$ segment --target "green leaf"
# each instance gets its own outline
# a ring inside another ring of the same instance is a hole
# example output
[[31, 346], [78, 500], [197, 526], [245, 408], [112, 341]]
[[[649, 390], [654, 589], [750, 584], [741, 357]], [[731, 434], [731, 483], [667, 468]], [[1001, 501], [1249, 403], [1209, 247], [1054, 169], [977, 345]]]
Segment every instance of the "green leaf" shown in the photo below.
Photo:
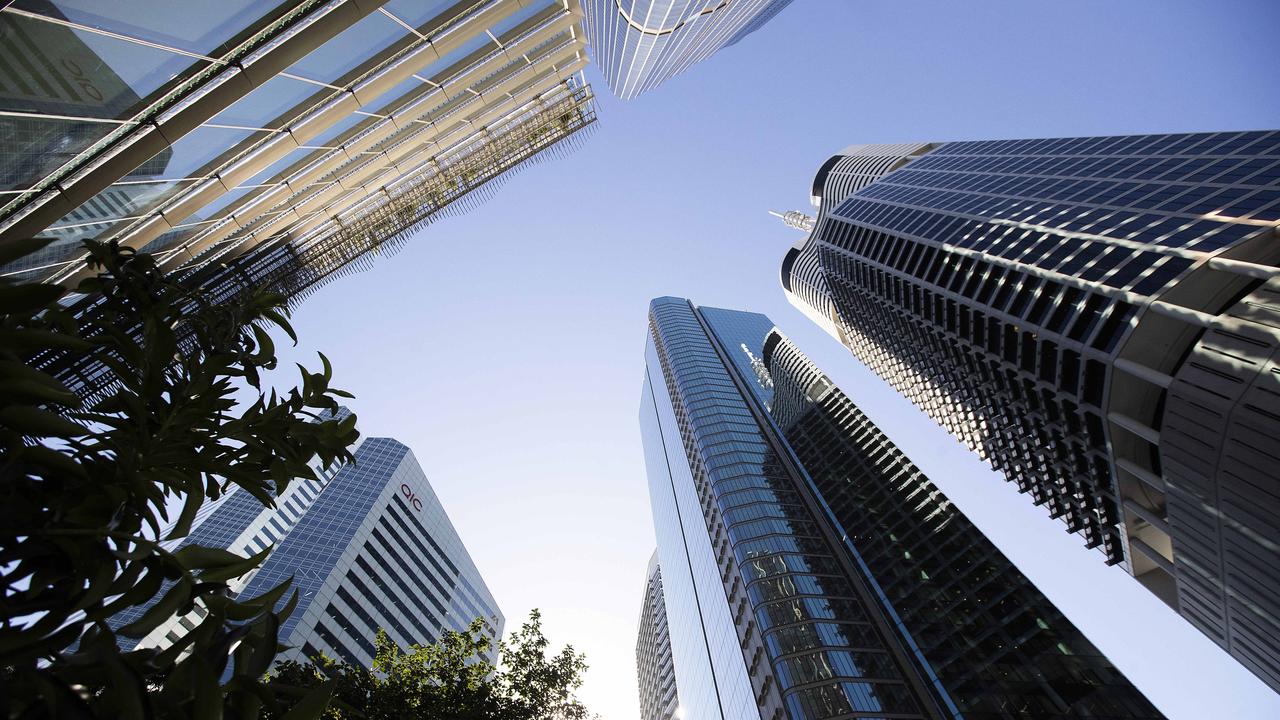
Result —
[[51, 237], [40, 237], [12, 240], [0, 243], [0, 265], [7, 264], [39, 250], [58, 238], [50, 236]]
[[240, 558], [236, 555], [238, 562], [228, 564], [205, 570], [200, 573], [200, 580], [207, 583], [211, 582], [215, 583], [224, 582], [239, 577], [261, 565], [271, 552], [274, 546], [269, 546], [248, 558]]
[[309, 692], [283, 716], [282, 720], [317, 720], [328, 707], [332, 699], [336, 686], [334, 682], [329, 681], [321, 684]]
[[47, 384], [38, 382], [25, 378], [12, 378], [7, 380], [0, 380], [0, 397], [4, 397], [12, 402], [14, 400], [37, 403], [52, 403], [66, 407], [80, 407], [80, 398], [72, 392], [51, 387]]
[[179, 609], [191, 600], [191, 582], [189, 578], [184, 576], [157, 602], [149, 609], [143, 615], [140, 619], [118, 630], [118, 634], [133, 638], [141, 638], [145, 636], [165, 621], [177, 615]]
[[87, 434], [86, 428], [55, 413], [28, 406], [8, 406], [0, 410], [0, 425], [26, 436], [41, 437], [77, 437]]
[[207, 547], [196, 545], [188, 545], [175, 552], [174, 557], [185, 569], [192, 570], [210, 568], [218, 568], [236, 564], [245, 561], [244, 557], [220, 548]]
[[33, 313], [53, 304], [67, 292], [66, 288], [59, 285], [45, 284], [24, 284], [11, 286], [0, 286], [0, 312], [7, 314], [18, 314]]
[[0, 347], [29, 352], [48, 349], [63, 350], [75, 352], [88, 352], [96, 347], [94, 343], [79, 337], [59, 332], [35, 328], [23, 328], [0, 330]]

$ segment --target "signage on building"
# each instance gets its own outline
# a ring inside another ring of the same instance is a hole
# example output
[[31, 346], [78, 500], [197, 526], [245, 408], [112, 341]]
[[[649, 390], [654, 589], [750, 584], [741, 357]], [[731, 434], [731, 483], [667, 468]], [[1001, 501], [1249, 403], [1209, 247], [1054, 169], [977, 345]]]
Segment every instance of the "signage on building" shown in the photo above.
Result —
[[400, 490], [403, 496], [413, 507], [416, 511], [421, 512], [423, 505], [421, 498], [419, 498], [407, 484], [402, 483]]

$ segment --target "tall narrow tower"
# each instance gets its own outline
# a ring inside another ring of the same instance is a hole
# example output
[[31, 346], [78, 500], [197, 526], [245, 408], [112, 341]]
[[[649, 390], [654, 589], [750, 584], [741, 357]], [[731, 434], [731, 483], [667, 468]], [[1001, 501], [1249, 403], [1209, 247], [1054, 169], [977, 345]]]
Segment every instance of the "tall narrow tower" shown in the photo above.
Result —
[[695, 306], [682, 298], [659, 298], [651, 302], [641, 422], [678, 693], [689, 718], [798, 720], [839, 717], [950, 718], [1157, 718], [1162, 716], [1080, 632], [763, 315]]
[[593, 47], [592, 55], [614, 94], [623, 99], [632, 99], [757, 30], [788, 5], [792, 0], [735, 0], [731, 2], [707, 2], [703, 0], [583, 0], [588, 36]]
[[811, 192], [818, 212], [813, 228], [783, 259], [781, 278], [789, 299], [877, 373], [1103, 554], [1108, 563], [1118, 563], [1278, 691], [1280, 686], [1280, 484], [1274, 469], [1280, 457], [1280, 242], [1280, 132], [1257, 132], [853, 146], [820, 167]]

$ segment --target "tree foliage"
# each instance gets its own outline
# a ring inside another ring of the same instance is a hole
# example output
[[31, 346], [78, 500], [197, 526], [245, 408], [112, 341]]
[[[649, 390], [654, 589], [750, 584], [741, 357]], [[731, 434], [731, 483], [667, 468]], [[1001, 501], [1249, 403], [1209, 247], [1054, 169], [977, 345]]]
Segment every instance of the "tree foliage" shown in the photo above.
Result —
[[485, 660], [492, 646], [480, 619], [473, 622], [466, 632], [445, 632], [437, 644], [400, 649], [382, 632], [378, 632], [373, 670], [341, 663], [322, 656], [305, 663], [282, 661], [270, 679], [288, 688], [321, 687], [331, 682], [336, 697], [323, 716], [331, 720], [358, 718], [377, 720], [587, 720], [588, 712], [575, 696], [587, 666], [584, 657], [568, 646], [548, 658], [549, 642], [542, 632], [540, 612], [535, 609], [526, 623], [499, 645], [499, 661], [497, 667]]
[[[323, 371], [301, 370], [301, 386], [281, 395], [264, 387], [262, 372], [276, 367], [275, 351], [266, 328], [275, 324], [293, 337], [280, 296], [259, 293], [237, 302], [219, 303], [163, 275], [150, 256], [111, 245], [88, 246], [101, 273], [78, 287], [94, 303], [59, 304], [67, 290], [57, 285], [0, 283], [0, 630], [0, 711], [9, 718], [84, 717], [253, 717], [275, 706], [275, 692], [289, 692], [279, 683], [269, 690], [261, 679], [278, 652], [277, 628], [292, 605], [277, 613], [289, 583], [253, 598], [231, 599], [227, 583], [258, 566], [266, 552], [246, 559], [221, 549], [188, 546], [171, 553], [159, 541], [184, 538], [202, 504], [238, 486], [268, 505], [292, 480], [316, 475], [307, 462], [317, 456], [324, 465], [352, 460], [347, 448], [356, 440], [355, 418], [316, 420], [347, 394], [330, 387], [331, 368], [322, 355]], [[42, 367], [53, 355], [77, 358], [109, 375], [106, 394], [89, 405]], [[139, 639], [168, 619], [199, 604], [206, 612], [196, 629], [168, 649], [119, 650], [116, 635]], [[130, 608], [146, 609], [135, 621], [114, 631], [107, 619]], [[0, 264], [36, 245], [10, 245]], [[322, 704], [328, 690], [322, 687], [302, 706]], [[171, 519], [165, 507], [181, 503], [181, 511]], [[236, 402], [246, 387], [252, 400]]]

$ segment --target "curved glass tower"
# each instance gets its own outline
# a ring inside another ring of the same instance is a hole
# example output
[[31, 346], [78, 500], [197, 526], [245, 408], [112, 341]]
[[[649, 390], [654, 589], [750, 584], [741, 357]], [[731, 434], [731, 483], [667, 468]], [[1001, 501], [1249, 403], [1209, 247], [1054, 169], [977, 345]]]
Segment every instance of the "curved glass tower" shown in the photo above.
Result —
[[1162, 716], [1040, 592], [762, 315], [694, 306], [686, 299], [660, 298], [652, 302], [641, 419], [678, 690], [689, 717], [809, 720], [860, 717], [933, 718], [1157, 718]]
[[789, 0], [583, 0], [588, 36], [593, 47], [593, 57], [614, 94], [624, 99], [631, 99], [651, 89], [759, 28], [789, 4]]
[[1280, 494], [1273, 469], [1280, 458], [1280, 279], [1280, 238], [1280, 131], [854, 146], [821, 166], [811, 191], [819, 216], [788, 224], [809, 231], [782, 261], [782, 284], [792, 302], [847, 346], [862, 361], [1104, 555], [1107, 562], [1119, 564], [1276, 689], [1280, 689]]

